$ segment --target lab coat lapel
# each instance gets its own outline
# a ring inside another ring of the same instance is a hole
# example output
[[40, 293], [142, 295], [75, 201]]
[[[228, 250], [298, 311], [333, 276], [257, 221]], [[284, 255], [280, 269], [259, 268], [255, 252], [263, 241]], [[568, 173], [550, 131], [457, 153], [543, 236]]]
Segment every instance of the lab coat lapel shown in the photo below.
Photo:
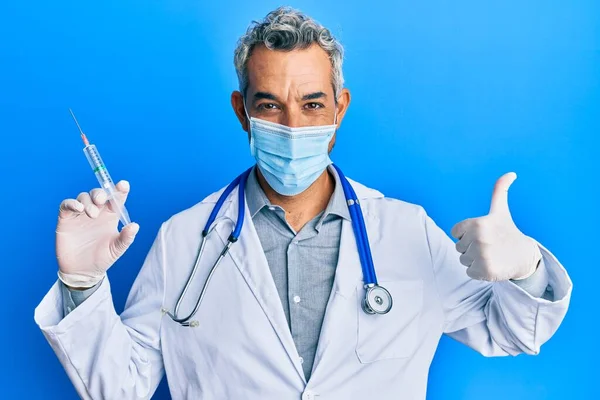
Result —
[[351, 221], [343, 220], [338, 259], [333, 287], [328, 302], [315, 356], [311, 377], [319, 373], [319, 365], [330, 361], [334, 362], [336, 351], [328, 351], [333, 343], [339, 344], [340, 340], [345, 334], [345, 330], [352, 326], [348, 323], [355, 317], [355, 298], [357, 285], [362, 282], [362, 271], [355, 238]]
[[[248, 208], [244, 201], [245, 211], [245, 218], [239, 240], [231, 246], [229, 253], [239, 271], [243, 276], [247, 284], [262, 308], [301, 378], [305, 382], [305, 376], [299, 358], [283, 309], [280, 299], [259, 238], [257, 234]], [[237, 201], [232, 201], [225, 212], [226, 216], [232, 220], [234, 225], [237, 218]], [[224, 244], [229, 236], [231, 227], [224, 230], [219, 230], [219, 235]], [[237, 188], [230, 196], [237, 200]]]

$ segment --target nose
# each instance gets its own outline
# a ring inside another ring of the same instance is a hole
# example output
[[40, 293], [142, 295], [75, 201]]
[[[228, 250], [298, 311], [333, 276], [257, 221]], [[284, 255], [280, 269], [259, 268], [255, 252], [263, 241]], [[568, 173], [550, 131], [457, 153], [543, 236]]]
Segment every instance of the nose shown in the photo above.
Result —
[[292, 108], [287, 108], [282, 116], [282, 121], [278, 122], [291, 128], [295, 127], [299, 127], [304, 126], [303, 119], [301, 112]]

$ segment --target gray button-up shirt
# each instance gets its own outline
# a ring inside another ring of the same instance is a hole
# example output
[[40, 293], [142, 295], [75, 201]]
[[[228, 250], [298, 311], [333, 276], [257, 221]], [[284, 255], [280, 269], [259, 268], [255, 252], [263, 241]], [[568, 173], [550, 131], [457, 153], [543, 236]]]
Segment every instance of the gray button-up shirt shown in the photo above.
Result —
[[246, 201], [276, 286], [287, 321], [307, 379], [310, 377], [324, 315], [334, 280], [337, 265], [343, 219], [351, 220], [339, 178], [335, 172], [331, 172], [336, 181], [334, 192], [325, 210], [310, 221], [297, 233], [286, 221], [284, 208], [271, 205], [259, 183], [253, 170], [248, 179], [246, 189]]

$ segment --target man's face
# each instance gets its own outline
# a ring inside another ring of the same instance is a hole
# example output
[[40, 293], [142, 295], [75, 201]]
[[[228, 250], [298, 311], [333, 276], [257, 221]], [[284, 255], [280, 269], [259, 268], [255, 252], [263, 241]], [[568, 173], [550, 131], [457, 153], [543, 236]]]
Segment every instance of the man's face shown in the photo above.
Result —
[[[316, 44], [306, 49], [285, 52], [270, 50], [261, 45], [255, 48], [248, 62], [248, 85], [245, 101], [245, 105], [249, 116], [292, 127], [332, 125], [337, 111], [337, 125], [341, 123], [351, 97], [345, 88], [340, 95], [336, 106], [332, 81], [332, 68], [327, 53]], [[248, 122], [244, 112], [244, 100], [241, 93], [235, 91], [232, 96], [232, 105], [244, 129], [248, 132]], [[330, 143], [330, 149], [335, 141], [335, 136]]]

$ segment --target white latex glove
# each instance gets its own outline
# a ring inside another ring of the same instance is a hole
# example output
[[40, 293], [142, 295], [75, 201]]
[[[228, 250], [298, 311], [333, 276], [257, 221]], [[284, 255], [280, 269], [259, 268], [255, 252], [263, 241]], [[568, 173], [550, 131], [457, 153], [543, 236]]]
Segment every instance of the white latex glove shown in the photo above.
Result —
[[[61, 203], [56, 231], [56, 251], [59, 267], [59, 279], [69, 287], [82, 289], [92, 287], [103, 279], [108, 269], [120, 258], [133, 242], [140, 226], [135, 223], [130, 223], [118, 232], [119, 217], [111, 208], [104, 190], [97, 188], [88, 193], [83, 191], [76, 199], [66, 199]], [[116, 185], [121, 201], [125, 202], [130, 189], [128, 181], [121, 181]]]
[[535, 241], [521, 232], [513, 222], [508, 205], [508, 189], [517, 177], [513, 171], [499, 178], [494, 187], [489, 215], [481, 217], [467, 219], [455, 225], [451, 231], [452, 236], [459, 240], [456, 244], [457, 251], [461, 253], [460, 262], [467, 267], [467, 275], [474, 279], [489, 281], [500, 281], [525, 279], [534, 273], [542, 257], [540, 249]]

